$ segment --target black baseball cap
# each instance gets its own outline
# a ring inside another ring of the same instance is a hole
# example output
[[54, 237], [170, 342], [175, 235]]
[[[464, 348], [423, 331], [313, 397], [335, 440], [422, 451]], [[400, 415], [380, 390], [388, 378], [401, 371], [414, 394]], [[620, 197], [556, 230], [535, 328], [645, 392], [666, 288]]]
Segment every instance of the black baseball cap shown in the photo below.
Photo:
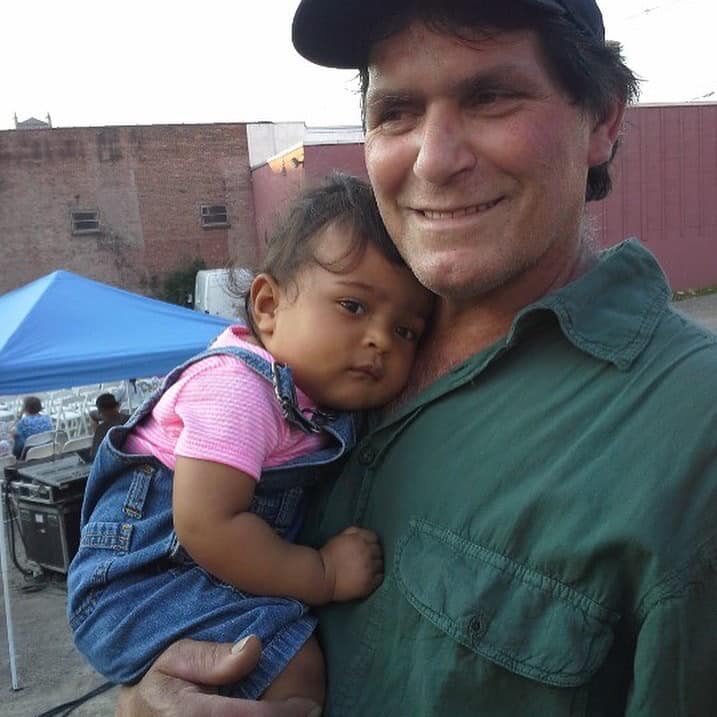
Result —
[[[305, 58], [314, 63], [329, 67], [351, 69], [365, 65], [369, 49], [368, 44], [373, 27], [401, 6], [407, 0], [301, 0], [293, 19], [292, 38], [296, 50]], [[572, 20], [575, 25], [600, 43], [604, 42], [605, 34], [601, 11], [594, 0], [515, 0], [523, 4], [561, 14]]]

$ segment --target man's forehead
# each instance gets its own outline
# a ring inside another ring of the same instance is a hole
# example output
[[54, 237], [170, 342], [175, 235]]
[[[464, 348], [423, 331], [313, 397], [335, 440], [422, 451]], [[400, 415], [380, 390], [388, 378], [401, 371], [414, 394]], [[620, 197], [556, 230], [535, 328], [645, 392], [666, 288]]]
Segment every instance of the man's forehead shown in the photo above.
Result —
[[420, 84], [430, 85], [432, 77], [423, 75], [415, 76], [418, 71], [413, 61], [418, 53], [427, 53], [437, 70], [443, 65], [448, 68], [456, 86], [480, 74], [500, 74], [504, 76], [516, 75], [543, 64], [537, 34], [530, 30], [504, 32], [476, 33], [470, 30], [459, 36], [430, 29], [418, 20], [399, 33], [376, 44], [372, 49], [368, 63], [368, 95], [375, 94], [376, 88], [393, 85], [397, 81], [412, 79]]

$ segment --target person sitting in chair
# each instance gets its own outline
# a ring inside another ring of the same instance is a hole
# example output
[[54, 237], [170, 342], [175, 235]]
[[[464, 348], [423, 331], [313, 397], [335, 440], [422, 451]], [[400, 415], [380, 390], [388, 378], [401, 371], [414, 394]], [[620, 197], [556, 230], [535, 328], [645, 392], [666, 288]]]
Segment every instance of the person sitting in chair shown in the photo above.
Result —
[[129, 416], [126, 412], [120, 412], [120, 404], [112, 393], [103, 393], [98, 396], [95, 403], [97, 412], [92, 412], [91, 416], [93, 420], [98, 420], [94, 433], [90, 456], [93, 460], [98, 448], [107, 432], [114, 426], [123, 424], [128, 420]]
[[53, 430], [53, 425], [51, 417], [41, 413], [42, 409], [42, 402], [37, 396], [29, 396], [24, 399], [23, 408], [23, 415], [17, 422], [13, 430], [13, 453], [18, 460], [22, 456], [26, 441], [29, 436], [40, 433]]

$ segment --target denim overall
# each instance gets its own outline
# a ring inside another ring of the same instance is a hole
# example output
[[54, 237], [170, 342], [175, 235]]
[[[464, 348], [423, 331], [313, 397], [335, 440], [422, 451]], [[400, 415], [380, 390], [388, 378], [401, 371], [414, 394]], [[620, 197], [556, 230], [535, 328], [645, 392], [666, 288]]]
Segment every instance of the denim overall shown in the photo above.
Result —
[[250, 510], [270, 523], [283, 538], [293, 541], [301, 525], [305, 488], [320, 480], [322, 468], [343, 455], [356, 443], [355, 426], [352, 415], [317, 412], [309, 418], [298, 409], [290, 368], [238, 347], [222, 347], [206, 351], [173, 370], [156, 392], [141, 405], [126, 424], [111, 428], [98, 450], [87, 485], [82, 509], [80, 546], [68, 572], [68, 616], [76, 645], [97, 671], [119, 684], [137, 681], [166, 647], [182, 637], [232, 643], [248, 635], [257, 635], [265, 646], [257, 668], [240, 683], [229, 687], [225, 694], [255, 699], [260, 696], [312, 634], [317, 620], [299, 600], [250, 595], [220, 581], [193, 562], [177, 540], [172, 521], [172, 471], [153, 457], [123, 453], [121, 449], [127, 434], [148, 415], [163, 393], [177, 380], [185, 368], [209, 355], [231, 354], [272, 384], [286, 420], [305, 432], [325, 431], [331, 438], [329, 446], [262, 472]]

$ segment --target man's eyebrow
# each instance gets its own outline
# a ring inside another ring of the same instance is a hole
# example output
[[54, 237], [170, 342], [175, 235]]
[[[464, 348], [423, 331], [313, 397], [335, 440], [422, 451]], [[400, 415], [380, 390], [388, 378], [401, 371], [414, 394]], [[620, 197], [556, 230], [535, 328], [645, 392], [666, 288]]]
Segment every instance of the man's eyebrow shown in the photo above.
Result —
[[463, 97], [484, 89], [511, 88], [528, 91], [537, 90], [539, 85], [535, 79], [523, 66], [509, 63], [478, 72], [473, 75], [457, 81], [451, 92], [458, 97]]
[[416, 102], [421, 94], [408, 91], [394, 90], [387, 89], [385, 90], [379, 89], [377, 90], [368, 90], [366, 100], [366, 107], [373, 109], [379, 109], [385, 107], [398, 107], [408, 105]]
[[[460, 98], [472, 95], [483, 89], [493, 89], [505, 87], [516, 87], [528, 91], [537, 91], [539, 84], [522, 65], [511, 63], [506, 63], [497, 66], [478, 71], [472, 75], [458, 80], [446, 88], [446, 94]], [[400, 106], [420, 102], [423, 94], [422, 90], [415, 90], [399, 88], [381, 88], [373, 89], [369, 87], [366, 100], [367, 108], [380, 108], [384, 106]]]

